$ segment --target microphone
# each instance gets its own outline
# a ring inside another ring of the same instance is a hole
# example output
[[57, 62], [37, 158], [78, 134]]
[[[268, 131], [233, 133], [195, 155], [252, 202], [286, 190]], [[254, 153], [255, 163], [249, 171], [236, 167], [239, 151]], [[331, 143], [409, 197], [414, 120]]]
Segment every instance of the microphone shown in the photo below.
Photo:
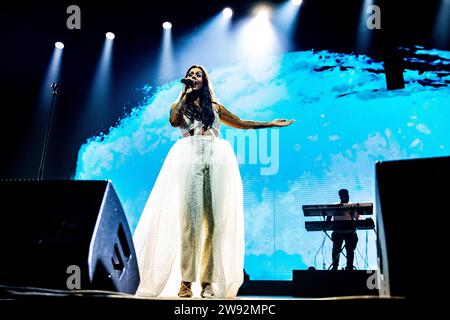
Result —
[[52, 83], [50, 87], [51, 87], [52, 91], [52, 92], [54, 95], [58, 94], [58, 90], [61, 88], [61, 84], [57, 82], [53, 82], [55, 83]]
[[192, 87], [194, 84], [194, 83], [191, 79], [185, 78], [180, 81], [188, 87]]

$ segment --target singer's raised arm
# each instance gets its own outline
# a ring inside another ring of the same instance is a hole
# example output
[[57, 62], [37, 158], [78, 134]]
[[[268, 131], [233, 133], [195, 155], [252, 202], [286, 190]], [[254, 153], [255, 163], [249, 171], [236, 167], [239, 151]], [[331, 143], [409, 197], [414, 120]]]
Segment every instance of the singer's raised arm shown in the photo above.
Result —
[[185, 96], [183, 96], [180, 100], [175, 102], [172, 106], [170, 112], [170, 117], [169, 119], [170, 123], [173, 127], [177, 127], [181, 125], [183, 118], [183, 111], [185, 103]]

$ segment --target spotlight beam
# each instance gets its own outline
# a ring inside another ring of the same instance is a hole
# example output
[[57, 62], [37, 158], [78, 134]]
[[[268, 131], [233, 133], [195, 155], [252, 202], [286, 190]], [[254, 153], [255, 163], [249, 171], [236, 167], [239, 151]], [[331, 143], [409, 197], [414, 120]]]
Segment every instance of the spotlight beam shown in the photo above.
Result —
[[374, 4], [375, 0], [364, 0], [363, 7], [362, 5], [360, 16], [360, 20], [359, 24], [357, 37], [356, 41], [357, 41], [356, 45], [359, 50], [365, 50], [369, 48], [371, 43], [372, 37], [372, 30], [369, 30], [367, 26], [367, 20], [368, 16], [367, 9], [369, 6]]
[[40, 93], [39, 103], [42, 109], [48, 110], [48, 106], [50, 103], [50, 88], [52, 83], [56, 83], [60, 81], [62, 60], [64, 49], [57, 48], [56, 44], [55, 42], [55, 46], [43, 81]]
[[159, 85], [170, 80], [173, 76], [175, 67], [174, 63], [174, 59], [172, 37], [172, 32], [171, 28], [164, 28], [163, 26], [164, 30], [163, 31], [161, 44], [158, 70], [158, 75], [157, 77]]
[[437, 47], [444, 49], [446, 49], [446, 46], [449, 45], [447, 40], [448, 32], [450, 25], [450, 0], [441, 0], [441, 5], [439, 6], [439, 10], [437, 14], [436, 22], [434, 28], [434, 41]]
[[91, 87], [88, 98], [86, 102], [86, 108], [83, 117], [87, 117], [92, 112], [96, 112], [97, 117], [108, 105], [111, 93], [112, 76], [111, 72], [113, 49], [114, 41], [105, 37], [103, 46], [96, 68], [92, 81]]

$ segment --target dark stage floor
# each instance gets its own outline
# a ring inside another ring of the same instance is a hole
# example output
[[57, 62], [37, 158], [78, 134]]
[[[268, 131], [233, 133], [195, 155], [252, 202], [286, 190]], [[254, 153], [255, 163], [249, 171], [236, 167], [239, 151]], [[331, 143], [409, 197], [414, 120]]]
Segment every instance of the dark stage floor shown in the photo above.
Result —
[[132, 295], [100, 292], [80, 292], [68, 295], [62, 292], [57, 294], [45, 293], [31, 292], [9, 292], [9, 296], [4, 294], [0, 300], [1, 311], [12, 311], [16, 315], [24, 313], [28, 314], [48, 316], [56, 315], [60, 318], [67, 316], [82, 316], [87, 317], [107, 315], [113, 314], [113, 318], [127, 317], [141, 313], [145, 319], [220, 319], [224, 318], [243, 319], [292, 319], [306, 315], [315, 315], [320, 318], [329, 317], [334, 319], [354, 316], [356, 312], [369, 318], [384, 317], [389, 314], [408, 311], [408, 300], [402, 298], [367, 296], [358, 296], [319, 298], [297, 298], [286, 296], [239, 296], [234, 299], [208, 299], [194, 298], [190, 299], [137, 297]]

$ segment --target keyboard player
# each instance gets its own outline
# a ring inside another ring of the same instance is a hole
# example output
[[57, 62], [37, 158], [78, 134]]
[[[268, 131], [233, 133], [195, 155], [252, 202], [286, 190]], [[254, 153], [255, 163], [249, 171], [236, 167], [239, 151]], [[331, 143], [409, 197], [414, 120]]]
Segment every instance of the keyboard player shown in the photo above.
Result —
[[[356, 248], [358, 240], [356, 229], [352, 229], [348, 230], [337, 230], [332, 232], [332, 239], [333, 243], [332, 254], [332, 261], [333, 259], [332, 268], [333, 270], [337, 270], [339, 265], [339, 261], [340, 255], [342, 248], [343, 243], [345, 242], [346, 254], [347, 262], [346, 266], [346, 270], [353, 270], [354, 252]], [[343, 215], [337, 216], [328, 216], [326, 221], [331, 221], [332, 218], [334, 221], [343, 220], [357, 220], [359, 217], [358, 213], [350, 210]], [[340, 204], [349, 204], [349, 193], [347, 189], [342, 189], [338, 192], [340, 199]]]

